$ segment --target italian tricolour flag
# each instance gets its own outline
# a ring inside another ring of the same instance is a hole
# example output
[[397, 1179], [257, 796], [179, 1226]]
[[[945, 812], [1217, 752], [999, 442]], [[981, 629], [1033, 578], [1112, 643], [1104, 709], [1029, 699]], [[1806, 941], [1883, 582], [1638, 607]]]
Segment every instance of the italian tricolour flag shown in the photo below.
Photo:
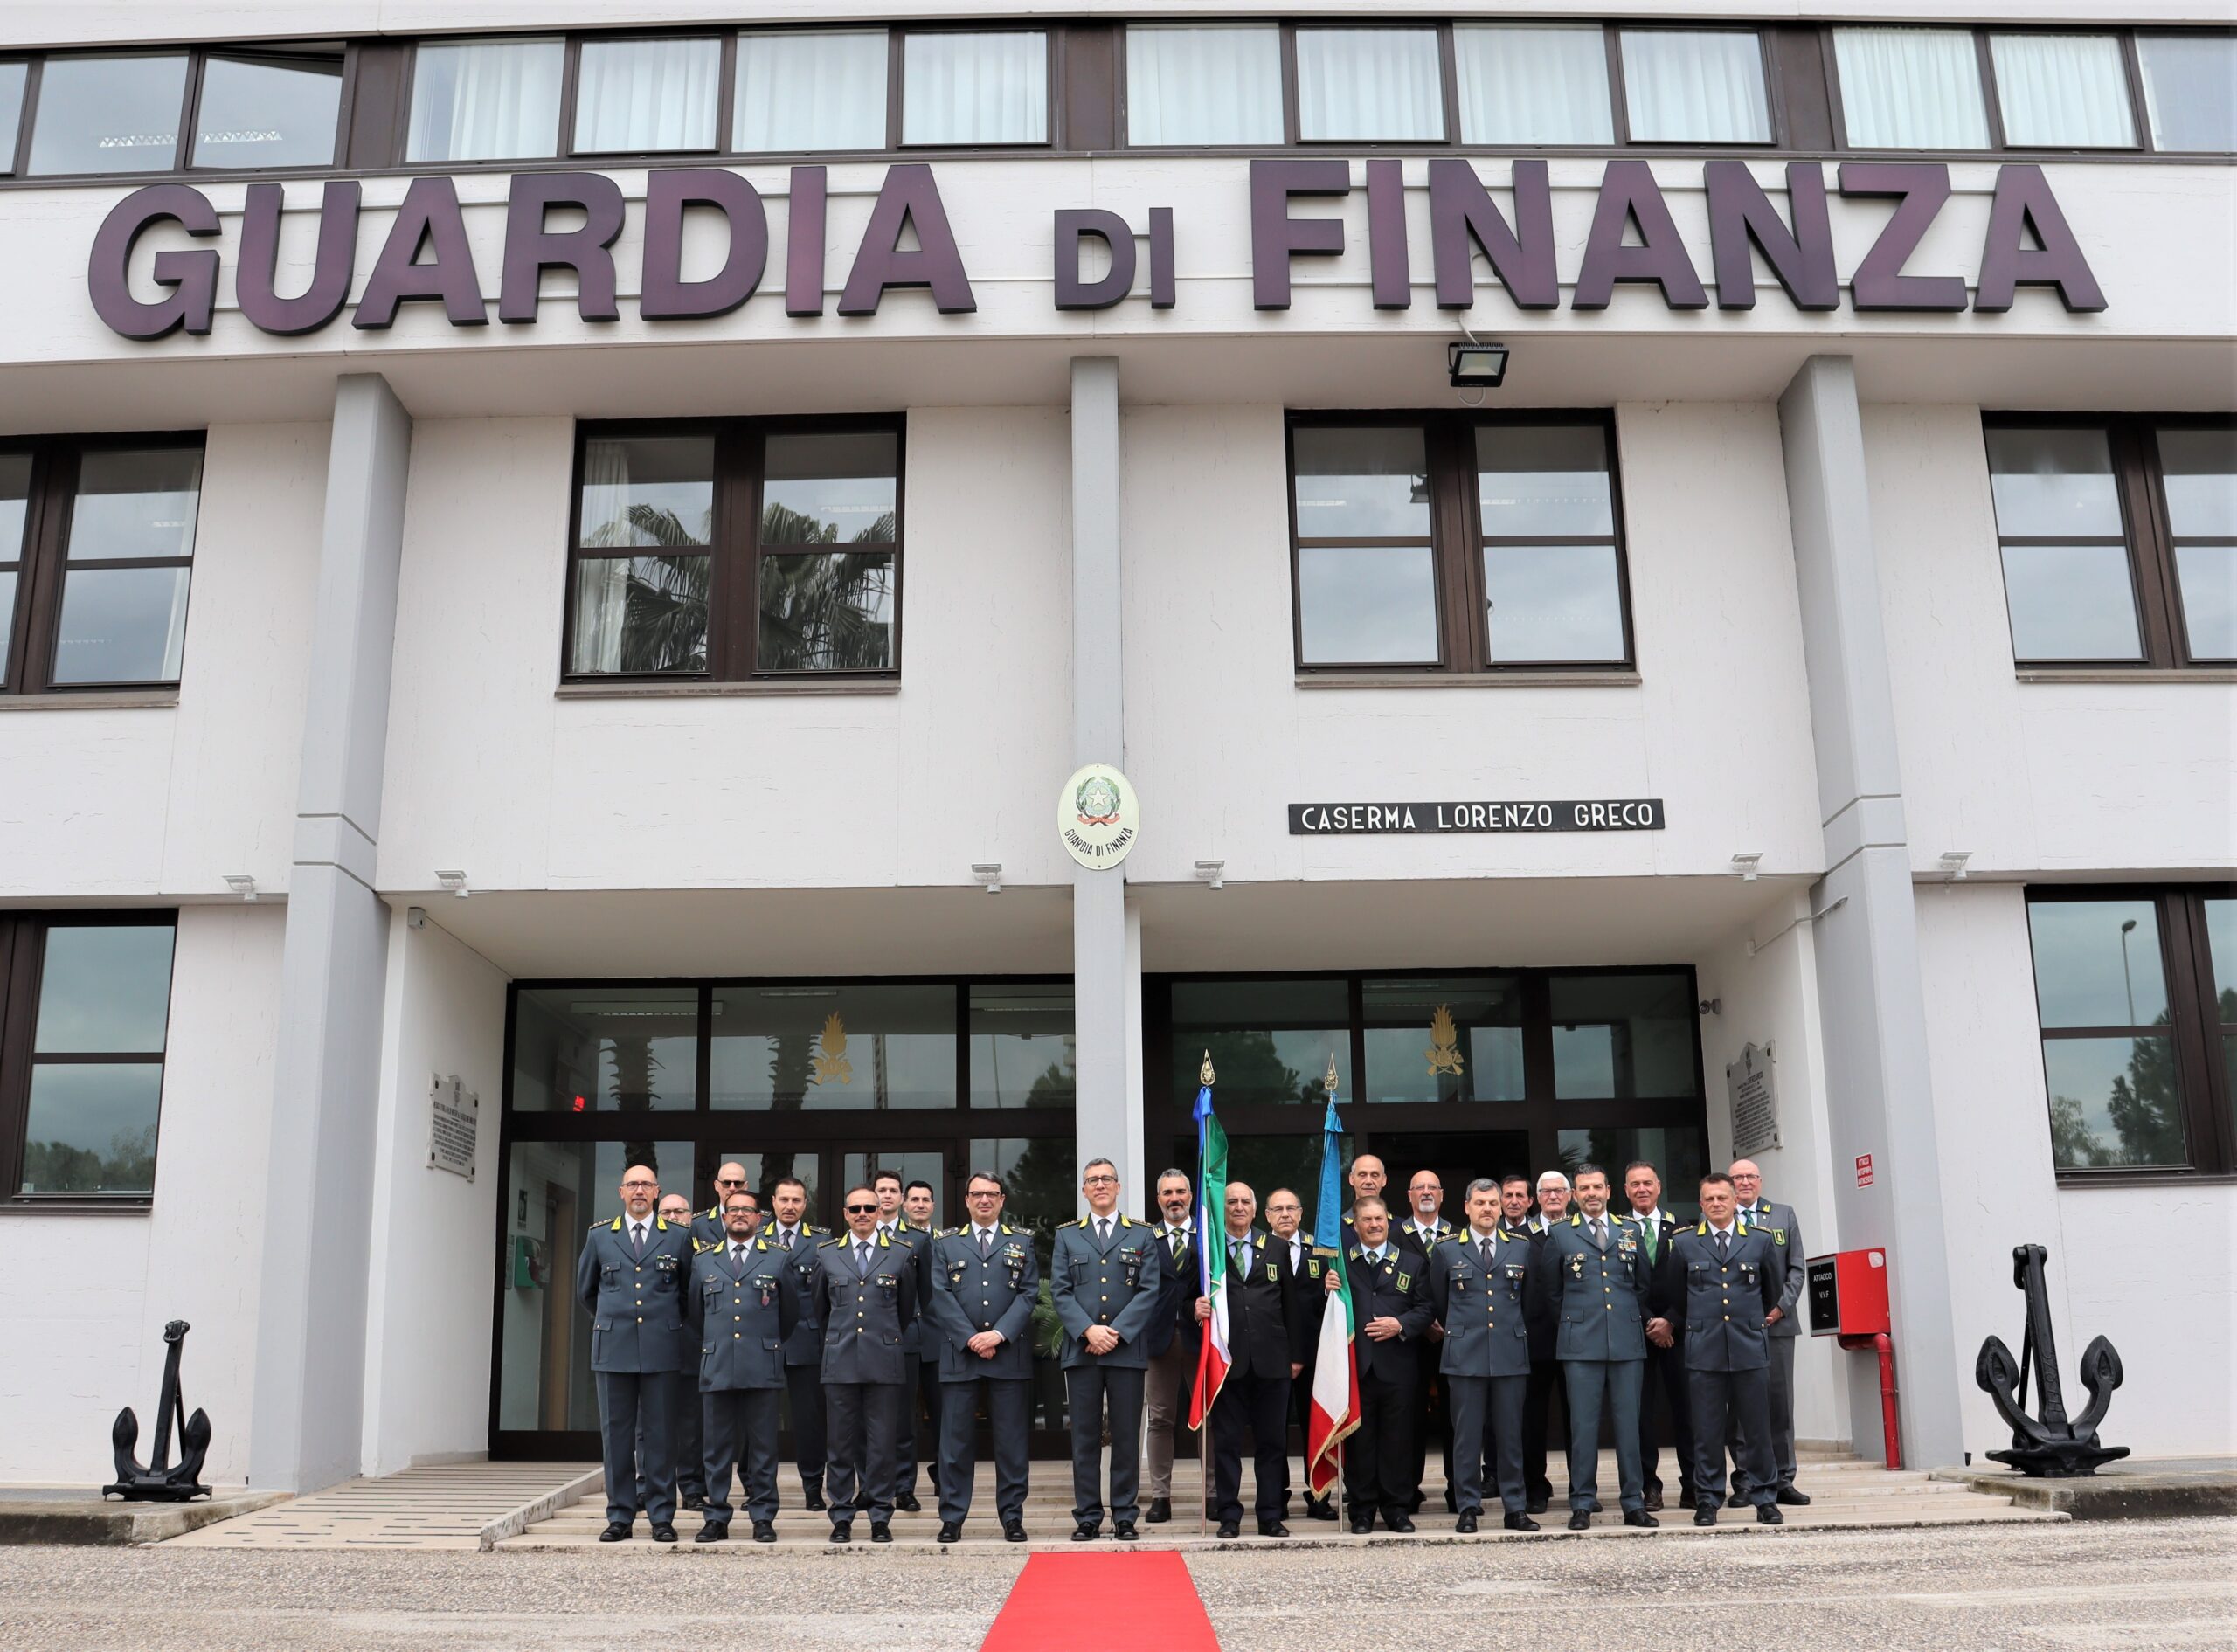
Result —
[[1320, 1328], [1307, 1423], [1306, 1479], [1312, 1496], [1326, 1496], [1338, 1478], [1340, 1443], [1360, 1426], [1361, 1410], [1354, 1349], [1354, 1319], [1341, 1220], [1340, 1130], [1332, 1095], [1324, 1125], [1324, 1162], [1314, 1235], [1315, 1248], [1330, 1260], [1340, 1289], [1326, 1297]]
[[[1211, 1304], [1210, 1318], [1205, 1323], [1188, 1424], [1193, 1430], [1202, 1427], [1231, 1365], [1227, 1289], [1227, 1250], [1216, 1237], [1224, 1233], [1224, 1199], [1228, 1172], [1228, 1144], [1225, 1131], [1214, 1113], [1210, 1084], [1202, 1085], [1194, 1114], [1199, 1130], [1200, 1165], [1196, 1226], [1201, 1293]], [[1208, 1053], [1204, 1073], [1210, 1072]]]

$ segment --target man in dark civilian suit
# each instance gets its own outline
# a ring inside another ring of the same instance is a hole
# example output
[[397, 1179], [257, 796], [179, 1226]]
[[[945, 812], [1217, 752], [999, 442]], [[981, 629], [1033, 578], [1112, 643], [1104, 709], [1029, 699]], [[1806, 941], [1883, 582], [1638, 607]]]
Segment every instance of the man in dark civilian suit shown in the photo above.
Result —
[[[1754, 1160], [1740, 1159], [1730, 1166], [1739, 1212], [1751, 1227], [1769, 1232], [1782, 1273], [1778, 1303], [1767, 1317], [1770, 1357], [1768, 1401], [1777, 1503], [1792, 1506], [1808, 1505], [1811, 1499], [1793, 1484], [1797, 1469], [1792, 1400], [1794, 1364], [1800, 1331], [1799, 1303], [1806, 1279], [1804, 1241], [1795, 1208], [1761, 1198], [1762, 1173]], [[1749, 1488], [1735, 1483], [1732, 1503], [1747, 1502]]]
[[1422, 1458], [1416, 1447], [1420, 1397], [1421, 1350], [1433, 1317], [1427, 1258], [1417, 1246], [1397, 1242], [1390, 1237], [1387, 1207], [1380, 1199], [1361, 1198], [1355, 1203], [1354, 1235], [1346, 1260], [1354, 1313], [1355, 1364], [1359, 1386], [1360, 1424], [1343, 1447], [1346, 1496], [1351, 1532], [1369, 1533], [1378, 1510], [1390, 1531], [1409, 1533]]
[[[1295, 1303], [1304, 1319], [1301, 1330], [1304, 1354], [1301, 1367], [1292, 1383], [1291, 1415], [1301, 1443], [1308, 1438], [1312, 1390], [1314, 1379], [1321, 1320], [1326, 1301], [1325, 1275], [1331, 1262], [1314, 1254], [1311, 1235], [1302, 1232], [1302, 1206], [1299, 1196], [1291, 1189], [1278, 1187], [1269, 1195], [1265, 1208], [1272, 1246], [1285, 1249], [1299, 1288]], [[1333, 1521], [1337, 1517], [1332, 1498], [1315, 1497], [1308, 1490], [1304, 1501], [1308, 1518]], [[1346, 1243], [1355, 1228], [1344, 1227]]]
[[[1211, 1417], [1216, 1536], [1229, 1540], [1241, 1533], [1241, 1448], [1246, 1428], [1253, 1438], [1256, 1526], [1260, 1536], [1281, 1538], [1290, 1534], [1282, 1518], [1288, 1496], [1287, 1429], [1292, 1385], [1303, 1367], [1305, 1311], [1298, 1301], [1299, 1287], [1287, 1246], [1251, 1226], [1258, 1207], [1254, 1192], [1247, 1184], [1229, 1180], [1225, 1188], [1225, 1231], [1217, 1240], [1227, 1246], [1226, 1293], [1229, 1367], [1215, 1400]], [[1212, 1302], [1200, 1296], [1195, 1310], [1201, 1322], [1210, 1319]]]
[[1658, 1410], [1668, 1418], [1666, 1429], [1673, 1447], [1681, 1488], [1681, 1507], [1693, 1507], [1693, 1456], [1683, 1352], [1667, 1324], [1658, 1335], [1652, 1319], [1670, 1319], [1668, 1303], [1674, 1289], [1682, 1291], [1684, 1282], [1671, 1271], [1671, 1243], [1680, 1225], [1660, 1206], [1662, 1186], [1655, 1166], [1644, 1160], [1631, 1162], [1624, 1172], [1624, 1189], [1631, 1218], [1640, 1228], [1653, 1283], [1650, 1297], [1648, 1348], [1639, 1411], [1641, 1466], [1645, 1509], [1652, 1513], [1664, 1508], [1664, 1486], [1659, 1471], [1661, 1431], [1657, 1425]]
[[1154, 1231], [1164, 1253], [1167, 1276], [1155, 1327], [1148, 1337], [1144, 1407], [1145, 1422], [1144, 1469], [1150, 1499], [1144, 1520], [1152, 1524], [1170, 1521], [1172, 1472], [1179, 1436], [1188, 1434], [1194, 1380], [1201, 1352], [1201, 1331], [1193, 1313], [1200, 1263], [1194, 1230], [1192, 1182], [1185, 1172], [1170, 1168], [1157, 1178], [1156, 1199], [1160, 1218]]

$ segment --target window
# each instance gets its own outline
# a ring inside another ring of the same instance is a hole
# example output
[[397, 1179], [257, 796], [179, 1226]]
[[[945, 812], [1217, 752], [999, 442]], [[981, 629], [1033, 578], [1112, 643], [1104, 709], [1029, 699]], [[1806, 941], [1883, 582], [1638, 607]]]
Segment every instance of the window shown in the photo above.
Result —
[[14, 170], [21, 118], [29, 66], [23, 61], [0, 61], [0, 175]]
[[1833, 37], [1845, 131], [1851, 148], [1950, 150], [1984, 149], [1991, 147], [1978, 53], [1972, 33], [1963, 29], [1892, 28], [1835, 28]]
[[48, 58], [42, 70], [28, 169], [32, 176], [166, 172], [177, 168], [189, 60], [184, 53], [154, 55]]
[[1278, 25], [1132, 25], [1126, 29], [1126, 121], [1128, 142], [1139, 146], [1278, 145], [1285, 140], [1285, 116], [1280, 36]]
[[1459, 25], [1454, 29], [1462, 141], [1472, 144], [1606, 145], [1614, 142], [1604, 32], [1598, 25]]
[[723, 680], [820, 674], [882, 674], [897, 670], [901, 532], [901, 425], [813, 420], [669, 426], [586, 426], [580, 436], [565, 675], [578, 680], [632, 676], [700, 676]]
[[2237, 37], [2220, 35], [2138, 34], [2136, 38], [2153, 149], [2159, 151], [2227, 153], [2237, 150]]
[[1772, 136], [1760, 41], [1756, 32], [1728, 30], [1626, 30], [1621, 31], [1621, 53], [1629, 135], [1634, 142], [1768, 144]]
[[2237, 1049], [2237, 891], [2224, 886], [2202, 888], [2035, 889], [2029, 892], [2028, 914], [2053, 1155], [2060, 1174], [2134, 1171], [2237, 1172], [2237, 1122], [2231, 1114], [2232, 1051]]
[[1073, 1107], [1077, 1097], [1073, 991], [1068, 983], [971, 987], [968, 1000], [969, 1063], [972, 1078], [968, 1105], [973, 1108]]
[[2005, 141], [2009, 146], [2090, 149], [2132, 149], [2137, 141], [2120, 41], [2115, 35], [2039, 33], [1991, 35], [1991, 43]]
[[888, 38], [883, 31], [745, 33], [738, 37], [733, 147], [745, 154], [880, 149], [887, 145]]
[[901, 142], [905, 145], [990, 145], [1043, 143], [1048, 140], [1049, 50], [1047, 34], [1038, 31], [911, 33], [904, 36]]
[[420, 45], [415, 51], [405, 159], [410, 163], [550, 157], [557, 153], [565, 45], [561, 39], [468, 41]]
[[1170, 998], [1174, 1096], [1194, 1105], [1200, 1062], [1207, 1054], [1215, 1068], [1220, 1104], [1319, 1107], [1326, 1101], [1323, 1080], [1332, 1060], [1337, 1071], [1340, 1097], [1353, 1096], [1349, 991], [1340, 978], [1223, 978], [1174, 983]]
[[1512, 975], [1455, 978], [1370, 978], [1363, 984], [1365, 1081], [1358, 1098], [1371, 1103], [1438, 1102], [1458, 1101], [1513, 1102], [1524, 1099], [1523, 1006], [1520, 981]]
[[1441, 141], [1445, 136], [1442, 67], [1437, 31], [1430, 28], [1303, 28], [1295, 33], [1298, 96], [1298, 135], [1301, 141]]
[[175, 684], [180, 674], [202, 464], [200, 439], [102, 438], [44, 440], [0, 446], [0, 622], [10, 634], [0, 643], [0, 688], [15, 692]]
[[957, 994], [951, 985], [803, 984], [764, 987], [717, 987], [712, 993], [710, 1107], [765, 1111], [876, 1111], [952, 1109], [958, 1106]]
[[1504, 418], [1445, 416], [1372, 420], [1313, 415], [1292, 419], [1292, 445], [1298, 663], [1300, 668], [1421, 667], [1472, 672], [1527, 667], [1624, 667], [1630, 660], [1630, 636], [1610, 420], [1596, 415]]
[[2225, 663], [2237, 658], [2237, 430], [2229, 422], [2169, 418], [2060, 419], [2012, 414], [1987, 421], [1985, 435], [2015, 661], [2027, 665], [2127, 665], [2164, 667]]
[[145, 1201], [152, 1193], [175, 930], [172, 914], [0, 915], [0, 1160], [8, 1197], [17, 1201], [56, 1199]]
[[721, 42], [714, 38], [586, 39], [580, 47], [576, 92], [573, 149], [578, 154], [648, 153], [715, 149], [718, 142], [717, 116]]
[[329, 166], [335, 160], [343, 67], [343, 52], [337, 47], [322, 51], [247, 55], [211, 55], [204, 62], [191, 164], [202, 168], [230, 169]]

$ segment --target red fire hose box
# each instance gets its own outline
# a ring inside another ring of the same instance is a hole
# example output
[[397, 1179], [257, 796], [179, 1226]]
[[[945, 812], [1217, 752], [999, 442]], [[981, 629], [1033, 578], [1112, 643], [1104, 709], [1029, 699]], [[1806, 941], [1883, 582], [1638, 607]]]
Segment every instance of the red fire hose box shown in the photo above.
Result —
[[1809, 1258], [1805, 1266], [1811, 1335], [1837, 1337], [1843, 1349], [1875, 1351], [1879, 1357], [1886, 1466], [1892, 1470], [1901, 1467], [1899, 1414], [1893, 1353], [1887, 1254], [1883, 1248], [1871, 1247]]

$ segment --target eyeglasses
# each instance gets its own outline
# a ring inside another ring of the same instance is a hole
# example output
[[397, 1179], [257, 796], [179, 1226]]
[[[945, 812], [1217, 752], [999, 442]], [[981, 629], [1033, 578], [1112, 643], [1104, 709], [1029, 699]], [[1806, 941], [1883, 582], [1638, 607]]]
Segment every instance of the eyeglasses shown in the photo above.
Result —
[[658, 1185], [657, 1182], [646, 1180], [624, 1181], [621, 1186], [627, 1191], [646, 1191], [656, 1189]]
[[1118, 1179], [1115, 1175], [1105, 1174], [1086, 1176], [1084, 1179], [1084, 1185], [1116, 1185]]
[[717, 1186], [733, 1188], [744, 1188], [747, 1184], [744, 1179], [717, 1179], [716, 1183]]
[[975, 1188], [968, 1191], [966, 1197], [972, 1199], [992, 1199], [1002, 1197], [1002, 1190], [994, 1188]]
[[847, 1214], [875, 1213], [878, 1207], [874, 1204], [848, 1204], [844, 1208]]

